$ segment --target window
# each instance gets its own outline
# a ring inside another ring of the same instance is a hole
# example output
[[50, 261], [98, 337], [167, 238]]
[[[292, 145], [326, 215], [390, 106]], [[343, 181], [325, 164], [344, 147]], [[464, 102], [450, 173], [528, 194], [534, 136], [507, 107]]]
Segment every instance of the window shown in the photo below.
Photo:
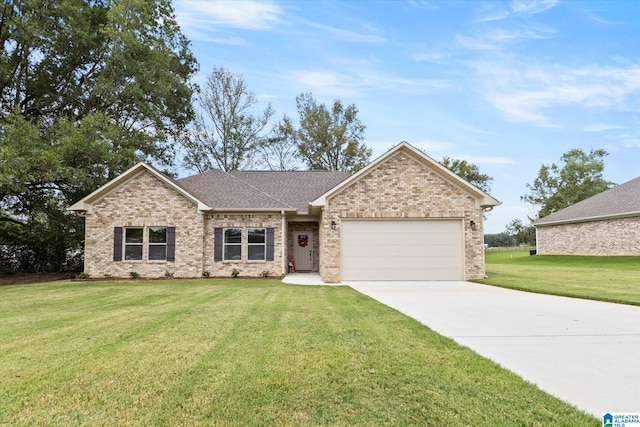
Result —
[[266, 260], [266, 228], [248, 228], [248, 260]]
[[229, 228], [224, 230], [224, 260], [241, 260], [242, 238], [242, 228]]
[[146, 259], [150, 261], [162, 261], [175, 262], [176, 242], [176, 227], [147, 227], [145, 232], [145, 227], [114, 227], [113, 254], [113, 260], [117, 262], [125, 260], [138, 261], [143, 261], [143, 248], [146, 244], [147, 248]]
[[167, 229], [164, 227], [149, 227], [148, 230], [149, 235], [148, 238], [148, 260], [167, 260]]
[[143, 228], [142, 227], [138, 228], [125, 228], [125, 253], [124, 260], [142, 260], [143, 244], [144, 237]]
[[245, 248], [243, 248], [243, 240], [242, 235], [245, 229], [241, 228], [228, 228], [216, 227], [214, 230], [214, 261], [218, 262], [223, 261], [239, 261], [243, 259], [243, 250], [247, 253], [245, 260], [252, 261], [274, 261], [274, 243], [275, 228], [246, 228], [247, 237], [244, 241]]

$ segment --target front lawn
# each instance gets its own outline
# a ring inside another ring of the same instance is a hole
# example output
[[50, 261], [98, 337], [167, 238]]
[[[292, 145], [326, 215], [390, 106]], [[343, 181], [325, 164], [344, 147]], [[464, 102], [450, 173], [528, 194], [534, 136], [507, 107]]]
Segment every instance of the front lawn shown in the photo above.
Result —
[[237, 425], [450, 426], [536, 425], [597, 426], [600, 421], [549, 395], [493, 363], [439, 335], [415, 321], [347, 287], [294, 286], [268, 280], [171, 280], [163, 281], [62, 282], [0, 287], [0, 367], [0, 425], [23, 426], [40, 425], [233, 426]]
[[529, 252], [519, 251], [506, 252], [489, 250], [485, 254], [487, 279], [477, 281], [477, 282], [533, 292], [636, 305], [640, 305], [640, 256], [569, 256], [541, 255], [529, 256]]

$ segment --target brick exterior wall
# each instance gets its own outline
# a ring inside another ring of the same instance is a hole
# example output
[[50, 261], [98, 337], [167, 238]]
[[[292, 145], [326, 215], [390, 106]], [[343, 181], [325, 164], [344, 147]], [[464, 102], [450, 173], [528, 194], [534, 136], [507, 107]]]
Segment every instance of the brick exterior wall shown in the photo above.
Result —
[[579, 223], [544, 226], [537, 226], [537, 246], [538, 254], [585, 255], [640, 255], [640, 217], [631, 217]]
[[[204, 269], [213, 277], [231, 277], [233, 269], [238, 269], [240, 277], [261, 277], [262, 272], [269, 272], [269, 276], [280, 276], [284, 274], [282, 266], [283, 262], [282, 253], [282, 215], [278, 212], [271, 213], [240, 213], [218, 214], [206, 214], [204, 260]], [[234, 261], [214, 261], [214, 228], [242, 228], [242, 260]], [[249, 261], [247, 251], [247, 228], [274, 228], [274, 261]]]
[[[94, 203], [92, 211], [86, 215], [85, 272], [94, 277], [100, 277], [107, 274], [113, 277], [127, 277], [132, 270], [144, 277], [164, 277], [167, 273], [177, 277], [202, 277], [203, 272], [208, 272], [211, 277], [230, 277], [235, 268], [241, 276], [259, 277], [264, 271], [275, 277], [285, 274], [293, 249], [293, 233], [297, 231], [310, 231], [314, 238], [313, 270], [319, 270], [324, 282], [340, 282], [340, 222], [342, 218], [415, 219], [463, 219], [465, 279], [484, 278], [483, 221], [482, 211], [475, 199], [433, 171], [421, 160], [401, 150], [342, 191], [328, 200], [319, 222], [314, 217], [302, 218], [295, 216], [284, 222], [281, 212], [213, 213], [200, 213], [195, 203], [148, 171], [136, 175]], [[143, 261], [113, 261], [115, 227], [144, 227], [147, 236], [147, 227], [175, 227], [175, 261], [147, 261], [147, 246], [143, 244]], [[215, 228], [242, 228], [242, 261], [214, 261]], [[247, 256], [247, 228], [274, 228], [274, 261], [248, 261]], [[474, 231], [467, 225], [473, 220], [477, 225]], [[336, 221], [336, 230], [331, 229], [331, 221]]]
[[[384, 218], [388, 219], [413, 218], [421, 218], [464, 219], [465, 279], [484, 278], [483, 221], [482, 210], [477, 204], [475, 199], [447, 181], [420, 162], [404, 152], [400, 151], [363, 177], [327, 201], [320, 225], [320, 274], [325, 282], [340, 282], [340, 219], [345, 218]], [[467, 226], [473, 220], [477, 225], [475, 231]], [[331, 221], [336, 221], [336, 230], [331, 230]]]
[[[113, 277], [128, 277], [130, 271], [134, 271], [145, 277], [164, 277], [166, 272], [178, 277], [201, 277], [203, 265], [203, 215], [197, 212], [197, 205], [183, 196], [150, 173], [145, 171], [118, 188], [94, 204], [92, 213], [88, 213], [86, 217], [85, 246], [85, 272], [94, 277], [100, 277], [107, 274]], [[145, 235], [149, 226], [159, 226], [176, 227], [176, 239], [175, 262], [159, 261], [147, 261], [147, 246], [143, 244], [143, 261], [113, 261], [114, 243], [114, 227], [145, 227]]]

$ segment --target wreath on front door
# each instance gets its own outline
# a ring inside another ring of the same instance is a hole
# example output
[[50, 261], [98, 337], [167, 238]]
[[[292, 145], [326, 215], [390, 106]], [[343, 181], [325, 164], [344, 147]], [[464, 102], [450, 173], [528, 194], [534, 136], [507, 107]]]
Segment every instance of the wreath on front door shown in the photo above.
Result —
[[306, 247], [308, 244], [308, 237], [306, 236], [300, 236], [298, 240], [298, 245], [301, 247]]

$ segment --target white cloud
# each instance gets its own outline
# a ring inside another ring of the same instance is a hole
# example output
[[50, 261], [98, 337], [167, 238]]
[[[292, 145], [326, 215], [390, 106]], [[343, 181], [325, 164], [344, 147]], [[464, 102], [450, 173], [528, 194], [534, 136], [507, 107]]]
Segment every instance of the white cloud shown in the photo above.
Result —
[[292, 70], [289, 74], [289, 79], [297, 83], [293, 86], [300, 87], [299, 92], [311, 91], [316, 97], [331, 97], [354, 96], [358, 85], [351, 76], [328, 71], [308, 70]]
[[509, 4], [509, 8], [502, 7], [502, 3], [495, 4], [493, 3], [486, 3], [477, 11], [478, 17], [475, 22], [484, 23], [503, 20], [518, 16], [531, 16], [543, 12], [552, 8], [557, 4], [557, 0], [512, 0]]
[[503, 59], [501, 62], [486, 62], [468, 63], [475, 70], [479, 83], [480, 91], [484, 99], [510, 119], [517, 121], [531, 122], [539, 125], [550, 126], [551, 108], [563, 106], [569, 106], [576, 109], [591, 108], [618, 111], [636, 111], [640, 108], [637, 103], [637, 99], [640, 94], [640, 66], [632, 66], [628, 68], [612, 67], [603, 67], [592, 65], [579, 68], [573, 68], [561, 65], [552, 65], [536, 63], [532, 61], [507, 61]]
[[475, 164], [502, 165], [509, 165], [518, 164], [518, 162], [512, 159], [504, 157], [496, 156], [468, 156], [464, 155], [459, 158], [468, 162]]
[[624, 126], [610, 124], [600, 123], [595, 123], [585, 126], [583, 130], [587, 132], [602, 132], [612, 130], [619, 130], [626, 129], [626, 127]]
[[408, 142], [417, 148], [424, 151], [428, 155], [433, 158], [437, 157], [437, 156], [441, 157], [444, 155], [446, 155], [455, 149], [457, 145], [454, 143], [446, 141], [427, 139], [423, 139], [416, 142], [408, 141]]
[[285, 77], [287, 84], [294, 82], [293, 86], [300, 88], [299, 91], [312, 91], [316, 97], [325, 98], [355, 97], [369, 91], [390, 93], [431, 94], [452, 88], [453, 84], [447, 80], [429, 79], [413, 79], [380, 73], [373, 69], [369, 63], [354, 64], [349, 68], [343, 68], [341, 73], [325, 70], [316, 70], [304, 69], [290, 70]]
[[498, 46], [485, 38], [480, 37], [475, 37], [463, 35], [457, 35], [455, 39], [458, 46], [463, 49], [470, 50], [485, 51], [498, 49]]
[[543, 12], [552, 8], [557, 4], [557, 0], [513, 0], [510, 2], [510, 6], [513, 13], [519, 15], [534, 15]]
[[175, 3], [177, 17], [182, 27], [195, 27], [202, 30], [209, 29], [213, 25], [219, 25], [252, 30], [265, 30], [270, 29], [281, 23], [282, 10], [272, 2], [251, 0], [219, 1], [187, 0], [180, 0]]
[[334, 38], [343, 41], [365, 43], [381, 43], [386, 41], [384, 37], [371, 33], [372, 28], [369, 26], [370, 33], [361, 33], [319, 24], [315, 23], [310, 23], [308, 24], [329, 34]]

